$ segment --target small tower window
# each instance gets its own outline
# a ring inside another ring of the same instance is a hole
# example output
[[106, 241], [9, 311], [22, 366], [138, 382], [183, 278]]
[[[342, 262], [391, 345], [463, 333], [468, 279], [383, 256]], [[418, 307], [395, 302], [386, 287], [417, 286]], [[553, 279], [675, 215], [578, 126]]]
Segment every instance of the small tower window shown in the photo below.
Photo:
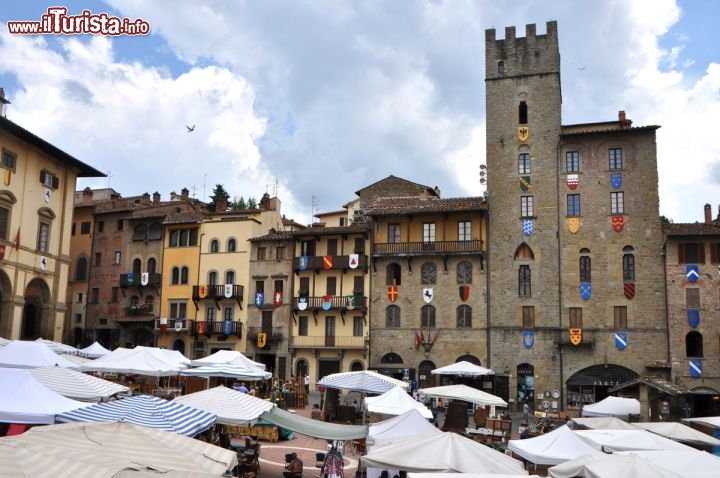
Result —
[[528, 122], [528, 116], [527, 105], [525, 101], [521, 101], [519, 105], [519, 124], [527, 124]]
[[504, 73], [504, 63], [505, 62], [501, 61], [499, 62], [498, 63], [498, 74], [503, 75]]

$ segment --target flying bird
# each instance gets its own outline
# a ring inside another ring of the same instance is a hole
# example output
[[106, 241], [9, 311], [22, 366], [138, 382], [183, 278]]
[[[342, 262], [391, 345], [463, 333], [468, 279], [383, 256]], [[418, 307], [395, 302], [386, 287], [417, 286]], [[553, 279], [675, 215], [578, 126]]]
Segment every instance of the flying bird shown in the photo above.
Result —
[[191, 127], [186, 125], [187, 132], [190, 133], [188, 132], [193, 132], [195, 128], [195, 125], [194, 125]]

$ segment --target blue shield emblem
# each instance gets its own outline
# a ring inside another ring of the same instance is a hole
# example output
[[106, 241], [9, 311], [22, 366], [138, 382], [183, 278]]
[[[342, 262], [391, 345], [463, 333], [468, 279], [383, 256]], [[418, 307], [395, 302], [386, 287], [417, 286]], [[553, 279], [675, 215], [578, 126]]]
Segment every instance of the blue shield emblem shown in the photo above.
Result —
[[307, 270], [307, 269], [309, 265], [309, 257], [307, 256], [299, 256], [298, 259], [298, 269], [301, 271]]
[[226, 335], [230, 335], [232, 332], [232, 321], [229, 319], [227, 319], [223, 321], [223, 334]]
[[264, 293], [260, 292], [257, 292], [255, 295], [255, 305], [258, 307], [262, 306], [264, 303]]
[[689, 360], [689, 369], [690, 373], [693, 378], [698, 378], [701, 376], [702, 372], [702, 361], [699, 359], [693, 359]]
[[128, 285], [133, 285], [134, 283], [134, 274], [132, 273], [128, 273], [126, 276], [126, 280]]
[[583, 300], [589, 300], [591, 296], [592, 292], [592, 284], [590, 283], [581, 283], [579, 287], [580, 289], [580, 295]]
[[624, 351], [628, 344], [628, 336], [626, 332], [616, 332], [615, 335], [615, 344], [617, 348], [618, 349], [622, 351], [623, 349]]
[[531, 219], [525, 219], [522, 224], [523, 232], [524, 236], [531, 236], [533, 232], [533, 220]]
[[693, 328], [697, 328], [700, 322], [700, 311], [698, 310], [687, 310], [687, 312], [688, 324]]
[[610, 174], [610, 183], [612, 187], [616, 189], [621, 187], [622, 183], [622, 173], [618, 172], [615, 172]]
[[686, 276], [689, 282], [693, 283], [697, 282], [697, 281], [699, 277], [699, 267], [696, 265], [687, 265], [686, 268]]
[[534, 343], [534, 332], [527, 331], [522, 333], [523, 343], [523, 344], [527, 350], [533, 347]]

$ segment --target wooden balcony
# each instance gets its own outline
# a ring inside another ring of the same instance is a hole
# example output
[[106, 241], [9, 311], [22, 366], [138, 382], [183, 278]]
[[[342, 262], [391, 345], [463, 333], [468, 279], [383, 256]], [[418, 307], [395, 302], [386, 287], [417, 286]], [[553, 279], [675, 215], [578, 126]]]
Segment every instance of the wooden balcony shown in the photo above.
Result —
[[149, 273], [147, 276], [147, 283], [143, 284], [143, 273], [122, 273], [119, 278], [119, 285], [121, 288], [136, 287], [147, 287], [160, 288], [162, 284], [162, 275], [158, 273]]
[[[295, 257], [293, 264], [293, 271], [297, 273], [304, 270], [320, 271], [321, 270], [350, 270], [350, 257], [349, 255], [343, 255], [341, 256], [330, 256], [331, 265], [329, 268], [325, 262], [325, 256], [309, 256], [307, 267], [303, 268], [300, 267], [300, 257]], [[368, 267], [368, 256], [364, 254], [359, 254], [357, 269], [366, 271]]]
[[[330, 306], [327, 310], [323, 306], [324, 301], [322, 296], [318, 297], [307, 297], [307, 306], [304, 310], [312, 311], [329, 310], [338, 310], [349, 311], [354, 310], [367, 311], [367, 296], [351, 295], [348, 296], [332, 296], [330, 300]], [[300, 297], [293, 297], [293, 310], [301, 312], [304, 311], [299, 308], [299, 301]]]
[[234, 335], [241, 339], [242, 339], [242, 322], [238, 321], [233, 321], [226, 325], [225, 321], [195, 321], [192, 325], [192, 333], [196, 336], [202, 335], [209, 336], [225, 336]]
[[124, 311], [126, 316], [154, 316], [155, 314], [153, 305], [143, 304], [135, 304], [124, 307]]
[[289, 347], [297, 348], [333, 348], [350, 349], [365, 350], [366, 345], [364, 337], [360, 336], [291, 336], [289, 342]]
[[482, 240], [468, 240], [466, 241], [445, 241], [423, 242], [405, 242], [383, 243], [377, 243], [373, 245], [372, 256], [398, 256], [448, 254], [473, 254], [484, 253]]

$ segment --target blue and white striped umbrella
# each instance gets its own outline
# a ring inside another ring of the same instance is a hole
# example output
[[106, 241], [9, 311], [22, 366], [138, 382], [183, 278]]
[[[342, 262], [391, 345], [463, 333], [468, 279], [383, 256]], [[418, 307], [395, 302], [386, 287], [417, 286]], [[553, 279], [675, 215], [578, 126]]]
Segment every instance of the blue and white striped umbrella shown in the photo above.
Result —
[[362, 371], [344, 372], [331, 374], [327, 375], [317, 382], [317, 386], [323, 386], [329, 388], [343, 389], [361, 392], [382, 394], [398, 386], [404, 389], [408, 389], [408, 383], [396, 379], [373, 371], [364, 370]]
[[78, 422], [82, 421], [93, 422], [115, 421], [120, 420], [134, 424], [176, 433], [191, 437], [206, 430], [216, 422], [216, 415], [187, 405], [147, 395], [139, 395], [114, 401], [96, 404], [83, 408], [82, 413], [68, 412], [56, 416], [56, 422]]

